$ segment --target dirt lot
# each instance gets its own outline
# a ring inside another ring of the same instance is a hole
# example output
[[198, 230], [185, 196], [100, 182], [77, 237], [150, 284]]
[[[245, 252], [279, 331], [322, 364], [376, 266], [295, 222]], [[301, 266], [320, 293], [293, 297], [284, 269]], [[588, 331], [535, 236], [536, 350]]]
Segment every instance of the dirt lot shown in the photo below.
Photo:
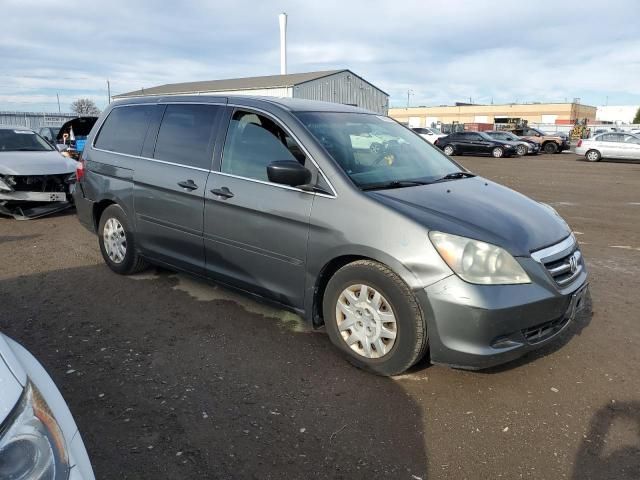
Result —
[[423, 364], [396, 379], [379, 378], [352, 368], [337, 355], [323, 332], [310, 332], [294, 315], [272, 309], [190, 277], [154, 270], [129, 279], [111, 273], [100, 259], [96, 238], [83, 229], [72, 214], [25, 222], [0, 218], [0, 329], [29, 348], [49, 370], [70, 405], [86, 443], [98, 479], [221, 478], [388, 478], [401, 479], [451, 478], [640, 479], [640, 217], [640, 164], [577, 162], [574, 154], [567, 154], [518, 159], [457, 157], [470, 169], [556, 207], [577, 233], [590, 269], [593, 314], [583, 314], [559, 344], [508, 366], [484, 372], [468, 372]]

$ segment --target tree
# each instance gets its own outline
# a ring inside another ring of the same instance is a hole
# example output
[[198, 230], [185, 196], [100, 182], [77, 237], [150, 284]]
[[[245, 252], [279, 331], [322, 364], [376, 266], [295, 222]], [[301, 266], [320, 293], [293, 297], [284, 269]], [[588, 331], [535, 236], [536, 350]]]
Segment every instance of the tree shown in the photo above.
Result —
[[100, 111], [93, 100], [85, 98], [81, 98], [74, 101], [70, 106], [71, 111], [76, 114], [80, 116], [84, 115], [95, 116], [99, 115]]
[[640, 124], [640, 107], [639, 107], [634, 118], [633, 123], [634, 124]]

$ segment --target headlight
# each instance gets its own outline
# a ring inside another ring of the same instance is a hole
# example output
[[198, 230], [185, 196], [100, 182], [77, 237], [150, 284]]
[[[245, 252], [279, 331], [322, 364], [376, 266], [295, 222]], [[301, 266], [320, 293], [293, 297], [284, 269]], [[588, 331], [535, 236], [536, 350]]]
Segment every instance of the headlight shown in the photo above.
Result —
[[435, 248], [450, 268], [461, 278], [469, 283], [489, 285], [504, 284], [517, 284], [530, 283], [530, 278], [514, 258], [503, 249], [497, 246], [463, 237], [440, 232], [432, 231], [429, 236]]
[[49, 408], [38, 390], [29, 381], [19, 403], [0, 432], [0, 479], [31, 480], [58, 480], [67, 479], [69, 475], [69, 465], [65, 440], [59, 427]]

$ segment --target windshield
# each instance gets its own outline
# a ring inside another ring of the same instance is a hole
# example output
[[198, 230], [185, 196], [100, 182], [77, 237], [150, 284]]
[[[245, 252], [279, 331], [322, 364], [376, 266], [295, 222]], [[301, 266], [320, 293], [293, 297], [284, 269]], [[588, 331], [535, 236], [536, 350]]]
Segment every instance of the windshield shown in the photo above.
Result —
[[34, 132], [29, 130], [11, 129], [0, 129], [0, 151], [50, 151], [54, 149], [48, 142]]
[[418, 182], [425, 183], [439, 179], [448, 174], [463, 171], [459, 166], [416, 134], [387, 117], [370, 114], [353, 113], [299, 112], [297, 116], [356, 185], [362, 188], [393, 182]]

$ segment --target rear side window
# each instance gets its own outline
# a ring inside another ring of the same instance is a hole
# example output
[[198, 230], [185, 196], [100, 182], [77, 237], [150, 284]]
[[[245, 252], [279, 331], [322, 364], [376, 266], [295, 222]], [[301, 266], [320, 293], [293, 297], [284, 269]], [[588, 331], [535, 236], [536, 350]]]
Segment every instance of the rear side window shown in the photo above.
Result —
[[293, 139], [281, 128], [267, 117], [253, 113], [241, 111], [236, 111], [231, 120], [223, 153], [222, 172], [258, 180], [268, 181], [266, 168], [272, 161], [293, 160], [305, 164], [305, 155]]
[[216, 117], [219, 111], [219, 107], [214, 105], [184, 104], [169, 104], [166, 108], [159, 131], [155, 148], [154, 158], [187, 166], [209, 169], [211, 168], [212, 153], [210, 148], [211, 138]]
[[107, 118], [99, 133], [95, 143], [95, 147], [101, 149], [124, 154], [135, 155], [140, 155], [147, 131], [154, 105], [137, 105], [131, 106], [114, 108]]

